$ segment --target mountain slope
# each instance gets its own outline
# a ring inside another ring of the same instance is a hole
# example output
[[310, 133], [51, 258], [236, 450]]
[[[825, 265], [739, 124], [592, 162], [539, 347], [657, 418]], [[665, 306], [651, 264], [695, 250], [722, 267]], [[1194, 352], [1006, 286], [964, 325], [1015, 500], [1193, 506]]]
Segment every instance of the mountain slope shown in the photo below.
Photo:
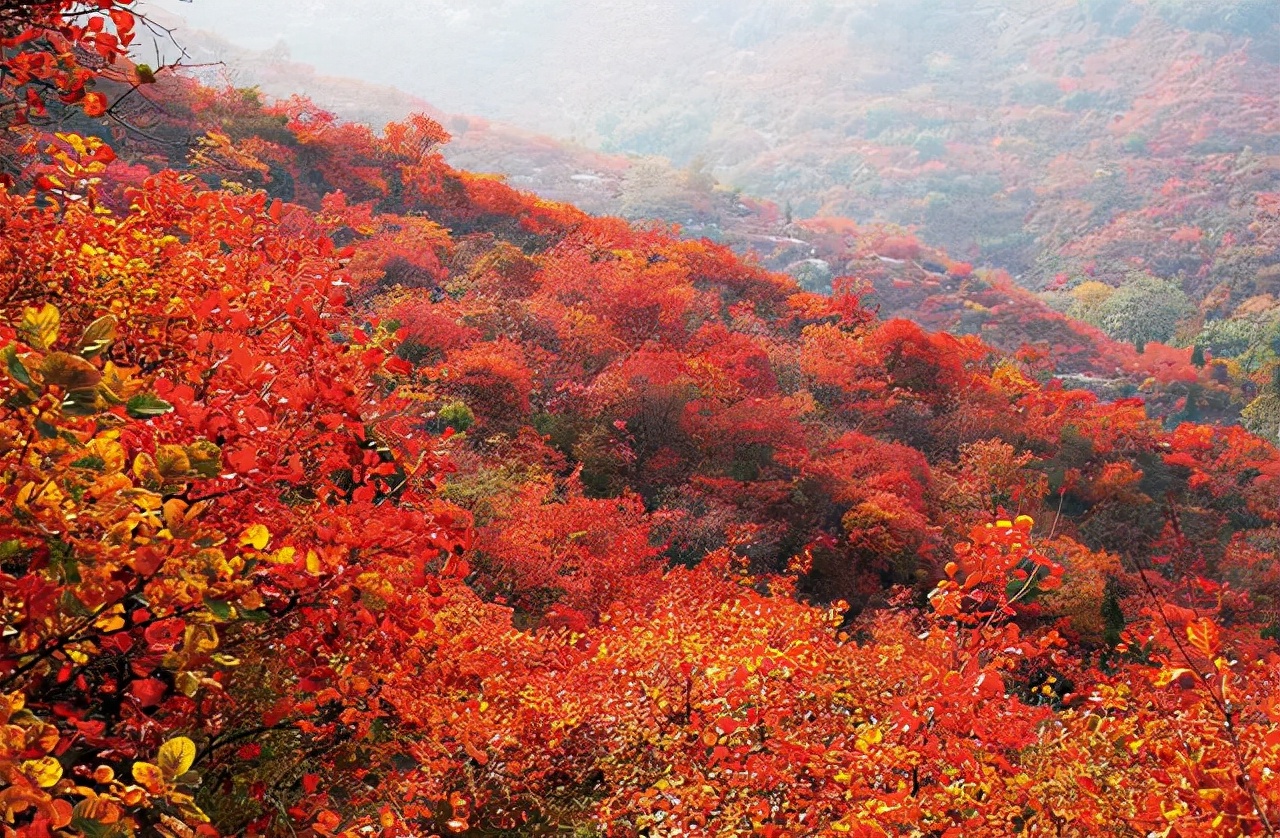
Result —
[[[1277, 623], [1280, 451], [1239, 428], [1154, 422], [1138, 401], [1109, 402], [1038, 379], [1034, 358], [1007, 359], [980, 342], [873, 315], [850, 282], [817, 295], [720, 247], [553, 203], [444, 162], [444, 128], [423, 115], [373, 131], [338, 121], [300, 99], [265, 105], [257, 96], [147, 77], [121, 60], [70, 103], [53, 96], [4, 138], [25, 169], [0, 191], [0, 600], [8, 627], [0, 636], [0, 807], [15, 834], [315, 836], [764, 834], [1148, 835], [1155, 828], [1209, 836], [1268, 835], [1280, 806]], [[929, 253], [902, 235], [875, 239], [875, 262], [936, 276]], [[68, 21], [49, 8], [22, 49], [58, 48]], [[95, 14], [123, 33], [134, 19], [115, 6]]]
[[[528, 72], [557, 78], [558, 100], [596, 121], [585, 137], [605, 147], [665, 155], [692, 167], [682, 172], [657, 160], [602, 155], [471, 117], [447, 118], [455, 139], [446, 153], [457, 166], [507, 174], [515, 185], [598, 212], [679, 223], [693, 236], [713, 235], [781, 270], [818, 257], [836, 274], [849, 259], [799, 244], [816, 238], [784, 222], [814, 212], [851, 218], [871, 229], [877, 220], [910, 225], [918, 238], [959, 260], [1008, 270], [1022, 286], [1041, 291], [1049, 307], [1140, 350], [1153, 342], [1194, 347], [1212, 362], [1196, 386], [1220, 393], [1205, 399], [1180, 387], [1159, 412], [1244, 420], [1258, 433], [1280, 434], [1280, 416], [1263, 400], [1279, 356], [1274, 200], [1280, 168], [1273, 144], [1280, 31], [1265, 8], [1237, 3], [1218, 22], [1198, 17], [1192, 5], [1123, 3], [950, 3], [899, 9], [864, 3], [787, 6], [766, 3], [693, 9], [676, 4], [645, 24], [664, 34], [648, 47], [697, 57], [659, 62], [629, 99], [605, 95], [614, 66], [589, 87], [551, 55], [534, 59]], [[889, 309], [931, 326], [971, 328], [935, 312], [966, 307], [971, 321], [992, 301], [920, 297], [918, 282], [910, 294], [882, 285], [879, 296]], [[1150, 285], [1152, 276], [1186, 296], [1155, 329], [1123, 306]], [[279, 92], [308, 78], [306, 69], [237, 52], [234, 59]], [[984, 338], [1010, 353], [1047, 337], [986, 316]], [[1126, 349], [1113, 347], [1087, 366], [1105, 379], [1136, 366]], [[551, 15], [545, 25], [565, 37], [614, 13], [603, 7], [577, 19]], [[784, 213], [719, 189], [711, 176], [787, 206]], [[1150, 363], [1117, 389], [1140, 386], [1169, 361], [1162, 349]], [[1060, 317], [1023, 296], [1024, 319], [1046, 326]], [[525, 123], [557, 127], [553, 112], [518, 110]], [[1073, 327], [1073, 343], [1097, 341], [1090, 328]], [[1085, 372], [1079, 364], [1056, 369], [1065, 375]], [[1108, 302], [1106, 288], [1125, 289]]]

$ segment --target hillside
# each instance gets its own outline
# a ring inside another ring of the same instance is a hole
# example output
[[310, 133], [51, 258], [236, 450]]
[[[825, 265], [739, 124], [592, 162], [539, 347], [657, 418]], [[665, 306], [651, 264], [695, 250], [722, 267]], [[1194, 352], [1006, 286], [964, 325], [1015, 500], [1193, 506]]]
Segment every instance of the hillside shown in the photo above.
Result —
[[[477, 34], [487, 23], [504, 43], [496, 55], [445, 40], [424, 60], [451, 67], [443, 74], [398, 80], [454, 111], [461, 95], [492, 119], [528, 127], [608, 151], [664, 156], [681, 168], [696, 161], [718, 181], [792, 207], [797, 216], [830, 215], [924, 227], [927, 241], [961, 258], [1005, 268], [1039, 291], [1063, 271], [1074, 274], [1096, 260], [1102, 276], [1118, 283], [1134, 264], [1189, 279], [1212, 260], [1224, 231], [1241, 238], [1258, 209], [1252, 194], [1276, 191], [1274, 92], [1280, 67], [1280, 10], [1261, 0], [1224, 0], [1214, 15], [1192, 0], [1017, 0], [884, 3], [877, 0], [704, 3], [663, 0], [641, 12], [631, 4], [603, 2], [580, 14], [510, 1], [483, 9], [463, 3], [458, 17], [437, 20], [439, 31]], [[1206, 242], [1175, 242], [1160, 253], [1151, 248], [1185, 226], [1201, 228]], [[337, 17], [317, 25], [361, 27]], [[634, 33], [635, 43], [618, 42], [617, 33]]]
[[[811, 223], [812, 247], [862, 266], [818, 294], [719, 245], [549, 201], [445, 161], [446, 129], [420, 114], [372, 132], [297, 98], [275, 103], [130, 64], [123, 51], [137, 22], [123, 5], [81, 17], [43, 6], [11, 20], [1, 88], [13, 114], [2, 153], [20, 164], [0, 191], [0, 608], [0, 807], [14, 836], [763, 835], [1273, 835], [1280, 820], [1280, 556], [1280, 450], [1239, 427], [1152, 420], [1140, 399], [1103, 400], [1047, 374], [1046, 365], [1092, 362], [1072, 343], [1009, 356], [970, 336], [932, 332], [873, 308], [885, 288], [963, 285], [997, 317], [1011, 279], [980, 276], [897, 231]], [[1088, 336], [1064, 319], [1040, 335]]]
[[[1022, 318], [1041, 325], [1061, 320], [1048, 308], [1093, 328], [1072, 325], [1076, 343], [1093, 345], [1099, 332], [1140, 351], [1151, 343], [1171, 344], [1218, 361], [1197, 386], [1222, 392], [1205, 399], [1182, 388], [1151, 402], [1162, 416], [1180, 415], [1190, 394], [1193, 415], [1245, 423], [1270, 437], [1280, 433], [1280, 414], [1265, 396], [1277, 355], [1275, 200], [1280, 174], [1273, 90], [1280, 86], [1280, 25], [1268, 4], [1235, 3], [1218, 19], [1199, 15], [1194, 4], [1121, 2], [953, 3], [917, 5], [754, 3], [692, 8], [673, 2], [645, 25], [651, 68], [644, 87], [616, 96], [628, 58], [614, 61], [583, 46], [575, 62], [508, 49], [501, 61], [523, 62], [521, 74], [554, 88], [559, 106], [588, 118], [566, 123], [536, 97], [514, 101], [488, 91], [492, 112], [627, 154], [611, 156], [474, 117], [437, 115], [456, 137], [446, 153], [453, 165], [505, 174], [514, 185], [600, 213], [678, 223], [693, 237], [710, 235], [780, 271], [816, 257], [836, 274], [847, 259], [795, 246], [813, 237], [787, 221], [812, 216], [851, 219], [865, 229], [903, 225], [945, 257], [1005, 272], [1043, 299], [1019, 298]], [[416, 101], [406, 95], [374, 113], [365, 103], [386, 101], [384, 96], [343, 94], [351, 83], [324, 80], [278, 53], [255, 53], [200, 39], [204, 55], [225, 55], [240, 75], [278, 96], [303, 88], [343, 115], [376, 123], [405, 115]], [[918, 282], [910, 294], [879, 297], [890, 309], [932, 328], [970, 328], [977, 317], [985, 339], [1010, 353], [1044, 338], [986, 313], [991, 301], [944, 295], [924, 302]], [[1107, 381], [1076, 380], [1105, 392], [1134, 392], [1170, 362], [1168, 356], [1134, 362], [1129, 350], [1098, 346], [1089, 374]], [[535, 28], [576, 44], [590, 35], [574, 27], [634, 28], [626, 13], [607, 3], [586, 16], [552, 15]], [[1155, 299], [1164, 302], [1160, 318], [1140, 316]], [[960, 307], [971, 313], [965, 318], [927, 315]], [[1077, 364], [1056, 370], [1068, 376], [1087, 371]], [[529, 12], [511, 7], [508, 23]]]

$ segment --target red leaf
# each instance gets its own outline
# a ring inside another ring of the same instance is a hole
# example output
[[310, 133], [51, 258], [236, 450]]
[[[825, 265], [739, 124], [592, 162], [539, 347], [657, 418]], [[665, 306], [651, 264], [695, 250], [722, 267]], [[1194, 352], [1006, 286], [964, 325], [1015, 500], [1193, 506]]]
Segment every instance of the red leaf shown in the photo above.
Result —
[[134, 16], [125, 10], [112, 7], [109, 14], [118, 32], [122, 37], [133, 30], [135, 22]]
[[163, 682], [155, 678], [147, 678], [134, 681], [130, 684], [128, 690], [138, 701], [142, 707], [149, 707], [158, 704], [163, 698], [167, 688]]
[[169, 618], [152, 624], [145, 629], [144, 636], [154, 651], [167, 651], [173, 648], [182, 637], [186, 626], [185, 622], [178, 618]]
[[241, 447], [224, 452], [224, 460], [233, 471], [241, 473], [247, 473], [257, 468], [257, 452], [251, 448]]
[[441, 575], [447, 577], [461, 579], [469, 575], [471, 571], [469, 564], [466, 560], [451, 555], [445, 562], [441, 570]]
[[413, 372], [414, 367], [411, 363], [404, 359], [397, 357], [392, 357], [383, 365], [388, 372], [399, 375], [407, 375]]

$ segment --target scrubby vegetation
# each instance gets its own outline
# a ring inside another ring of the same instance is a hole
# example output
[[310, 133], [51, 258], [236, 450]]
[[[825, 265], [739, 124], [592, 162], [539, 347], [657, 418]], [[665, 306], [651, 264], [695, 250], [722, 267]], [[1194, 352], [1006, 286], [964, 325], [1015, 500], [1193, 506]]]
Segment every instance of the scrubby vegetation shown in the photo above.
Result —
[[[0, 807], [7, 835], [167, 835], [1274, 835], [1280, 822], [1280, 622], [1280, 452], [1243, 428], [1151, 417], [1141, 398], [1108, 399], [1066, 387], [1034, 345], [1018, 353], [875, 313], [867, 302], [904, 279], [1013, 295], [1009, 279], [940, 257], [906, 233], [825, 228], [858, 269], [818, 295], [715, 244], [550, 202], [445, 164], [446, 130], [421, 115], [374, 131], [339, 121], [301, 99], [275, 103], [130, 64], [123, 53], [136, 23], [126, 4], [32, 6], [6, 19], [10, 181], [0, 195], [0, 488], [7, 510], [0, 518]], [[1169, 355], [1160, 375], [1205, 390], [1215, 368]], [[1129, 348], [1061, 318], [1052, 322], [1110, 353]], [[1049, 345], [1066, 359], [1089, 352]]]

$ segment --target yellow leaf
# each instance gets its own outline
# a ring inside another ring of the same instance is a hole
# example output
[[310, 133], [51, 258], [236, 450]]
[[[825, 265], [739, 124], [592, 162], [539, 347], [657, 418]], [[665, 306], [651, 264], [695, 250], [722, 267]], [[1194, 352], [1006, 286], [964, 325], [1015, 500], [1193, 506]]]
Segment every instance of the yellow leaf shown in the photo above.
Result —
[[167, 779], [172, 779], [185, 773], [191, 768], [196, 756], [196, 746], [192, 740], [183, 736], [178, 736], [164, 743], [159, 750], [157, 763], [160, 769]]
[[123, 404], [140, 390], [141, 382], [133, 380], [131, 376], [132, 370], [115, 366], [110, 360], [104, 364], [102, 372], [103, 376], [99, 386], [99, 394], [108, 403], [117, 405]]
[[125, 626], [125, 620], [117, 613], [107, 613], [97, 618], [93, 625], [104, 633], [109, 633], [117, 631]]
[[184, 635], [183, 647], [186, 652], [193, 654], [203, 654], [218, 648], [219, 640], [216, 629], [213, 625], [202, 623], [187, 626]]
[[165, 776], [160, 768], [150, 763], [140, 761], [133, 764], [132, 775], [135, 781], [145, 788], [150, 794], [159, 794], [163, 792], [165, 784]]
[[240, 544], [243, 546], [252, 546], [256, 549], [261, 550], [267, 546], [271, 536], [270, 532], [264, 525], [258, 524], [253, 524], [244, 530], [240, 538]]
[[37, 488], [35, 482], [28, 482], [19, 490], [15, 499], [15, 505], [19, 510], [29, 513], [31, 512], [29, 505], [31, 497]]
[[25, 696], [21, 691], [8, 694], [0, 694], [0, 724], [7, 723], [12, 715], [17, 713], [23, 710], [25, 706]]
[[155, 461], [157, 468], [161, 476], [167, 480], [177, 480], [187, 476], [191, 470], [191, 464], [187, 453], [183, 447], [175, 445], [157, 445]]
[[60, 315], [58, 309], [50, 304], [45, 304], [41, 309], [29, 308], [25, 309], [22, 321], [19, 326], [19, 331], [30, 345], [41, 350], [46, 350], [57, 340], [60, 324]]
[[221, 469], [221, 449], [215, 444], [206, 440], [200, 440], [186, 447], [185, 451], [188, 458], [190, 470], [203, 476], [209, 478], [217, 477]]
[[200, 684], [200, 677], [189, 671], [182, 671], [175, 676], [175, 685], [180, 692], [189, 698], [194, 697], [198, 691]]
[[318, 554], [313, 550], [309, 550], [306, 556], [305, 562], [307, 572], [312, 575], [320, 575], [322, 567]]
[[[105, 825], [115, 824], [121, 819], [122, 811], [115, 801], [105, 796], [100, 796], [88, 789], [77, 789], [77, 793], [82, 794], [87, 793], [85, 799], [76, 804], [72, 812], [73, 818]], [[101, 771], [112, 771], [104, 766], [95, 771], [95, 780], [104, 785], [114, 779], [114, 772], [106, 780], [97, 780]]]
[[63, 770], [60, 762], [52, 757], [45, 756], [39, 759], [24, 761], [23, 766], [24, 771], [40, 788], [51, 788], [59, 782], [63, 774]]
[[163, 477], [158, 469], [155, 460], [148, 454], [139, 452], [133, 463], [133, 473], [144, 485], [157, 486], [163, 483]]
[[15, 499], [15, 506], [21, 510], [33, 515], [30, 505], [43, 506], [49, 509], [58, 505], [64, 500], [62, 493], [53, 482], [48, 482], [38, 489], [35, 483], [25, 484], [19, 491]]
[[292, 546], [285, 546], [266, 557], [271, 564], [292, 564], [297, 550]]
[[[157, 493], [143, 489], [129, 489], [121, 493], [139, 509], [146, 513], [152, 513], [161, 510], [163, 505], [163, 497]], [[142, 516], [149, 518], [154, 516]]]
[[103, 473], [108, 474], [114, 474], [124, 470], [126, 463], [126, 454], [124, 448], [115, 440], [103, 437], [96, 437], [86, 445], [86, 452], [97, 456], [104, 462]]
[[59, 132], [55, 134], [56, 138], [68, 144], [80, 155], [84, 155], [87, 150], [84, 138], [78, 134], [67, 132]]

